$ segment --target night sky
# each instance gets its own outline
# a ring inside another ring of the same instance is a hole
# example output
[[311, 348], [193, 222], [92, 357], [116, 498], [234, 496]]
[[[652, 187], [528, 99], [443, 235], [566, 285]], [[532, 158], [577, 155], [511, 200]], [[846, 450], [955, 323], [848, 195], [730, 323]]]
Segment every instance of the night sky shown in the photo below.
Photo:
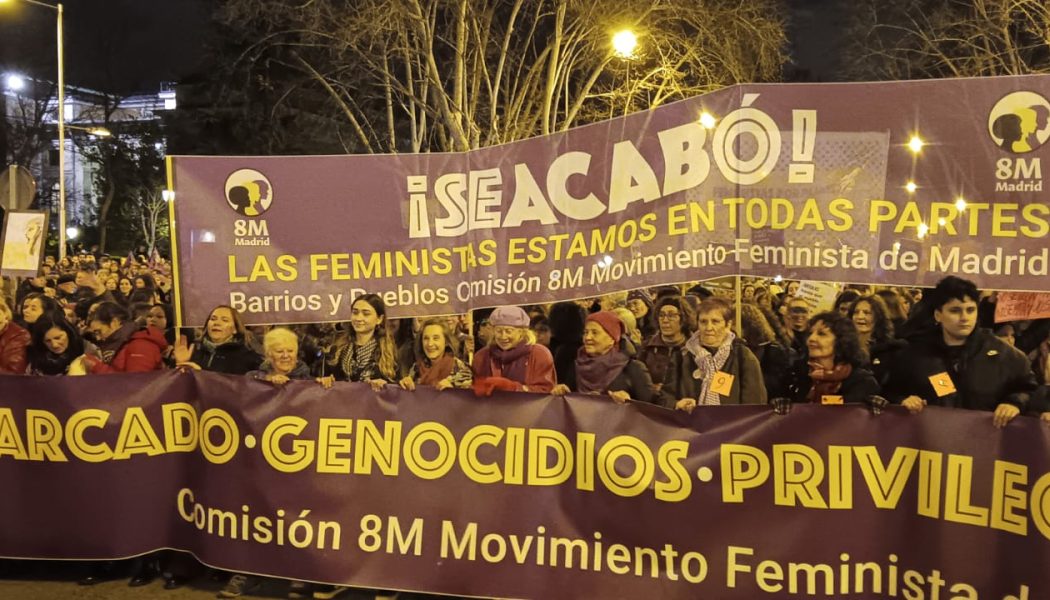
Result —
[[[68, 84], [123, 94], [156, 92], [161, 81], [175, 80], [193, 73], [205, 56], [205, 41], [214, 4], [211, 0], [65, 0], [66, 76]], [[793, 61], [786, 71], [788, 79], [832, 81], [837, 79], [839, 41], [843, 18], [842, 0], [786, 0], [790, 17], [789, 31]], [[9, 0], [0, 6], [0, 71], [17, 71], [51, 81], [56, 77], [55, 56], [55, 11]]]
[[[203, 42], [213, 3], [208, 0], [65, 0], [66, 84], [124, 94], [139, 92], [156, 93], [161, 81], [175, 80], [192, 72], [204, 55]], [[6, 72], [15, 70], [50, 81], [56, 78], [55, 44], [55, 11], [9, 0], [0, 5], [0, 69]]]

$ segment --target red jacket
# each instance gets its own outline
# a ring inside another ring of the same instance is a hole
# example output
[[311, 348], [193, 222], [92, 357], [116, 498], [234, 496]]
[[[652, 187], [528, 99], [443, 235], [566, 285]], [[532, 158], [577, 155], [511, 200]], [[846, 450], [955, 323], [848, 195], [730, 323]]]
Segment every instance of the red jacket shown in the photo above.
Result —
[[0, 333], [0, 374], [25, 374], [28, 366], [27, 349], [31, 340], [29, 332], [12, 321]]
[[168, 346], [167, 342], [162, 331], [153, 327], [148, 327], [134, 332], [120, 348], [110, 363], [105, 363], [100, 359], [91, 355], [85, 355], [85, 362], [89, 373], [94, 374], [121, 372], [146, 372], [160, 369], [163, 364], [163, 352]]

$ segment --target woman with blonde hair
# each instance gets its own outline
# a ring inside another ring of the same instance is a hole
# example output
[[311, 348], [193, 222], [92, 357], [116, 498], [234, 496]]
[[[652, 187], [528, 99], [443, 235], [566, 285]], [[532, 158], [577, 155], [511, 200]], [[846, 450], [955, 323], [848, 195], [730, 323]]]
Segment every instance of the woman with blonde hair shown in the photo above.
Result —
[[473, 363], [474, 385], [475, 394], [488, 397], [495, 390], [535, 392], [549, 393], [557, 384], [552, 355], [547, 348], [535, 342], [534, 334], [529, 330], [530, 318], [524, 310], [515, 306], [501, 306], [492, 311], [488, 320], [493, 326], [493, 341], [476, 353]]

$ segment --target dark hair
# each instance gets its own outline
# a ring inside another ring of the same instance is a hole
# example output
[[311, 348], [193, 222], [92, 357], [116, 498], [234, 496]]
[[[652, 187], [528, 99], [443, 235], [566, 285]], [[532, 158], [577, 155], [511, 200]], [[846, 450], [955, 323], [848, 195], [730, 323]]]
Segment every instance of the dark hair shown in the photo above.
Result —
[[666, 296], [658, 300], [652, 312], [658, 320], [660, 310], [665, 306], [676, 307], [680, 314], [680, 329], [682, 334], [687, 338], [696, 330], [696, 316], [690, 304], [684, 301], [682, 296]]
[[133, 288], [136, 281], [141, 280], [145, 283], [143, 289], [148, 289], [151, 293], [155, 291], [157, 287], [154, 279], [152, 275], [148, 274], [142, 274], [135, 277], [132, 282]]
[[727, 323], [731, 323], [734, 318], [734, 312], [733, 305], [725, 299], [715, 296], [711, 296], [704, 299], [700, 304], [696, 312], [698, 320], [704, 314], [710, 312], [719, 312]]
[[97, 264], [90, 262], [78, 262], [78, 265], [76, 271], [81, 272], [87, 272], [93, 274], [97, 273]]
[[874, 319], [873, 328], [871, 336], [871, 341], [882, 342], [894, 338], [894, 325], [889, 316], [889, 312], [884, 301], [880, 296], [872, 294], [860, 297], [856, 299], [850, 308], [848, 316], [852, 322], [857, 305], [863, 302], [867, 303], [871, 308]]
[[876, 292], [875, 295], [883, 299], [887, 310], [887, 314], [890, 319], [906, 319], [908, 315], [904, 308], [900, 294], [896, 290], [890, 289], [883, 289]]
[[120, 305], [114, 302], [106, 301], [98, 304], [95, 308], [88, 316], [89, 320], [94, 321], [98, 321], [109, 324], [112, 320], [116, 319], [123, 323], [127, 322], [129, 317], [128, 312]]
[[776, 341], [786, 348], [790, 348], [794, 340], [793, 334], [789, 334], [784, 327], [782, 322], [773, 311], [771, 307], [768, 307], [761, 304], [754, 304], [764, 316], [768, 325], [773, 329]]
[[21, 304], [17, 307], [20, 315], [24, 320], [24, 307], [27, 301], [32, 300], [36, 300], [40, 301], [42, 309], [42, 314], [38, 319], [42, 319], [46, 317], [51, 318], [62, 315], [62, 309], [57, 301], [43, 293], [34, 292], [28, 294], [22, 299]]
[[144, 323], [152, 306], [151, 304], [144, 302], [136, 302], [131, 304], [128, 311], [131, 319], [136, 321], [140, 321]]
[[552, 305], [548, 319], [551, 328], [552, 338], [561, 341], [582, 341], [584, 322], [587, 315], [583, 308], [571, 301], [562, 301]]
[[[43, 316], [30, 327], [31, 343], [27, 350], [27, 356], [33, 371], [48, 375], [58, 375], [64, 373], [72, 361], [84, 353], [84, 341], [77, 329], [61, 317], [47, 317]], [[44, 340], [48, 331], [53, 328], [57, 328], [65, 332], [69, 341], [66, 351], [61, 355], [52, 354], [48, 349]]]
[[834, 302], [834, 310], [839, 311], [843, 304], [852, 304], [862, 295], [855, 290], [847, 289], [839, 293]]
[[811, 318], [809, 325], [810, 330], [818, 323], [823, 322], [831, 331], [835, 338], [833, 350], [835, 363], [847, 363], [854, 367], [860, 367], [866, 365], [868, 361], [868, 354], [866, 349], [862, 347], [856, 328], [851, 319], [847, 318], [836, 312], [829, 311], [818, 314]]
[[968, 298], [976, 302], [980, 302], [980, 294], [976, 286], [973, 282], [954, 276], [946, 276], [938, 282], [929, 295], [931, 300], [931, 307], [935, 310], [939, 310], [952, 299], [962, 301]]

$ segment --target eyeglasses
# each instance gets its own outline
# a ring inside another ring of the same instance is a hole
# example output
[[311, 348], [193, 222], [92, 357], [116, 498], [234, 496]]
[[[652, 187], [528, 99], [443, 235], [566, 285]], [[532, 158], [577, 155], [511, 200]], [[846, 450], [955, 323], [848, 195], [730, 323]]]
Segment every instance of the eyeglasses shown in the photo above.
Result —
[[669, 321], [676, 320], [680, 318], [680, 312], [661, 312], [657, 315], [659, 320], [665, 320]]
[[790, 313], [795, 314], [807, 314], [811, 311], [806, 307], [791, 307], [789, 310]]

